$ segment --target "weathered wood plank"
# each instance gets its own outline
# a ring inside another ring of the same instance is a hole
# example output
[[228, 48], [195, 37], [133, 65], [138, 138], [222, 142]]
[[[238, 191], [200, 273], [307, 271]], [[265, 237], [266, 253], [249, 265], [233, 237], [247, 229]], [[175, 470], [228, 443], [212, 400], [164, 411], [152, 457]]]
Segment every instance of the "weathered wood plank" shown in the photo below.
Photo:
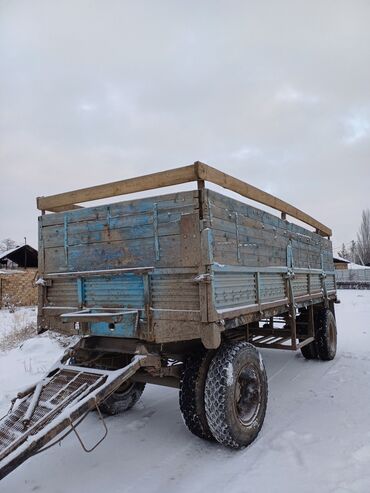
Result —
[[[275, 257], [281, 261], [282, 265], [287, 265], [287, 249], [288, 241], [283, 238], [275, 238], [268, 235], [258, 238], [250, 235], [246, 236], [243, 232], [239, 232], [238, 241], [239, 239], [239, 252], [241, 257], [240, 264], [243, 264], [243, 259], [246, 254], [249, 259], [254, 255], [257, 260], [257, 256]], [[235, 231], [226, 233], [219, 230], [213, 230], [215, 257], [217, 259], [224, 253], [228, 252], [237, 255], [237, 239]], [[306, 244], [298, 245], [292, 247], [293, 257], [294, 263], [296, 267], [300, 266], [305, 267], [312, 266], [313, 261], [316, 266], [320, 267], [321, 255], [321, 250], [309, 251]], [[253, 230], [250, 231], [253, 235]]]
[[[147, 220], [148, 224], [138, 224], [133, 226], [117, 228], [108, 228], [106, 224], [92, 223], [93, 229], [90, 230], [87, 223], [76, 223], [68, 228], [68, 246], [117, 241], [123, 241], [135, 239], [141, 239], [154, 237], [153, 222]], [[44, 240], [46, 248], [64, 246], [64, 230], [60, 228], [48, 227], [44, 229]], [[175, 222], [159, 223], [157, 232], [159, 237], [165, 236], [176, 235], [180, 235], [180, 221], [173, 221]], [[77, 228], [72, 226], [79, 224]]]
[[37, 207], [41, 210], [49, 210], [52, 208], [75, 204], [122, 195], [180, 184], [197, 180], [196, 167], [191, 165], [142, 176], [81, 189], [45, 197], [37, 197]]
[[231, 220], [236, 211], [240, 216], [240, 221], [242, 225], [255, 227], [257, 229], [276, 229], [276, 231], [286, 235], [291, 234], [291, 237], [300, 238], [304, 241], [310, 239], [310, 241], [316, 244], [329, 245], [329, 240], [296, 224], [285, 221], [267, 212], [229, 197], [227, 197], [212, 190], [207, 190], [207, 194], [210, 208], [210, 217], [217, 217], [221, 219], [227, 219]]
[[[109, 216], [113, 219], [122, 216], [138, 214], [144, 214], [153, 210], [153, 205], [157, 204], [159, 214], [165, 211], [171, 214], [181, 213], [184, 208], [188, 208], [190, 212], [198, 207], [198, 191], [187, 191], [183, 192], [168, 194], [160, 196], [148, 197], [105, 205], [95, 206], [67, 212], [68, 222], [71, 223], [75, 222], [104, 220]], [[41, 220], [42, 226], [46, 226], [59, 225], [64, 223], [65, 213], [55, 213], [41, 216]]]
[[[292, 244], [306, 245], [307, 247], [310, 245], [319, 250], [323, 245], [321, 241], [311, 237], [298, 233], [290, 231], [288, 228], [276, 227], [249, 218], [238, 212], [238, 223], [239, 231], [243, 232], [247, 235], [253, 232], [253, 236], [257, 238], [266, 239], [269, 237], [275, 239], [280, 238], [286, 242], [290, 239]], [[211, 224], [213, 229], [228, 232], [235, 231], [236, 227], [236, 218], [235, 214], [230, 213], [225, 209], [217, 208], [212, 217]], [[212, 212], [214, 212], [214, 208], [212, 207]]]
[[75, 204], [72, 204], [64, 206], [51, 207], [47, 210], [50, 212], [56, 212], [54, 213], [68, 211], [84, 208], [82, 206]]
[[288, 203], [280, 199], [251, 185], [207, 165], [203, 163], [198, 162], [198, 175], [200, 179], [212, 182], [225, 188], [233, 191], [243, 196], [285, 213], [315, 228], [320, 231], [322, 235], [329, 236], [333, 235], [331, 229], [327, 227], [312, 217]]
[[79, 203], [142, 191], [194, 181], [202, 182], [209, 181], [240, 194], [241, 195], [280, 211], [308, 224], [313, 227], [323, 236], [331, 236], [332, 231], [314, 218], [288, 203], [249, 184], [198, 161], [192, 165], [119, 181], [58, 194], [47, 197], [37, 197], [37, 207], [41, 210], [53, 210], [57, 208], [69, 206], [73, 207]]
[[[252, 228], [246, 228], [239, 225], [238, 228], [238, 236], [240, 243], [244, 243], [261, 245], [272, 244], [286, 249], [286, 248], [289, 243], [289, 239], [286, 237], [278, 236], [272, 232], [256, 230]], [[212, 224], [215, 237], [219, 241], [232, 239], [236, 239], [236, 228], [235, 223], [220, 222], [217, 220], [213, 220]], [[303, 249], [307, 245], [302, 245]]]
[[149, 265], [155, 265], [158, 267], [166, 267], [197, 266], [196, 258], [190, 258], [184, 259], [182, 256], [181, 235], [161, 236], [159, 240], [160, 246], [160, 258], [156, 260], [156, 257], [153, 237], [148, 238], [132, 239], [121, 241], [116, 241], [68, 246], [68, 250], [63, 247], [45, 248], [45, 273], [55, 272], [89, 270], [108, 269], [130, 267], [141, 267]]
[[[221, 263], [227, 263], [226, 259], [234, 265], [246, 265], [251, 266], [254, 262], [256, 266], [279, 265], [286, 265], [286, 249], [289, 243], [292, 248], [294, 266], [301, 267], [321, 268], [321, 253], [329, 259], [328, 266], [332, 257], [331, 242], [315, 233], [276, 217], [268, 213], [257, 209], [247, 204], [242, 203], [213, 191], [207, 190], [208, 214], [214, 240], [214, 252], [215, 260]], [[238, 257], [237, 238], [239, 242], [239, 260]]]

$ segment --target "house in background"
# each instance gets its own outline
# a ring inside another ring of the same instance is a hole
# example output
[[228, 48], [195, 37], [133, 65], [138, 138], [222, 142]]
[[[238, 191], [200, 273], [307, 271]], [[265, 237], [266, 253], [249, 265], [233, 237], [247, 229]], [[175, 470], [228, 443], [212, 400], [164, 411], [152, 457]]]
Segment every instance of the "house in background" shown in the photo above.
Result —
[[334, 257], [335, 274], [337, 289], [370, 289], [370, 267], [353, 263], [339, 256], [336, 257]]
[[351, 262], [339, 256], [334, 256], [333, 258], [335, 270], [348, 270], [348, 267], [350, 263]]
[[37, 297], [38, 289], [34, 282], [37, 274], [38, 260], [38, 251], [28, 244], [0, 253], [0, 308], [13, 308], [16, 306], [29, 306], [37, 304]]
[[29, 245], [26, 244], [1, 253], [0, 254], [0, 269], [37, 268], [38, 264], [38, 251]]

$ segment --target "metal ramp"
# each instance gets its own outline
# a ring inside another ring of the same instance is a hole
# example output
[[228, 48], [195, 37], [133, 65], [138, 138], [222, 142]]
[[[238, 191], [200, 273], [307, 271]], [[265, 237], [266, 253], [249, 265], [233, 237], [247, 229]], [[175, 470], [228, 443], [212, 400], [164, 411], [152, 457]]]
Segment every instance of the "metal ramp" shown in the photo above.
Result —
[[[28, 458], [52, 446], [66, 436], [70, 431], [74, 431], [82, 446], [84, 446], [75, 428], [92, 409], [96, 408], [101, 416], [98, 405], [142, 367], [146, 365], [149, 355], [136, 355], [128, 365], [118, 370], [100, 370], [63, 364], [63, 360], [53, 367], [41, 381], [19, 393], [12, 401], [11, 407], [8, 413], [0, 422], [0, 479], [3, 478]], [[94, 448], [106, 437], [107, 429], [103, 420], [105, 432]], [[66, 429], [67, 433], [61, 434]]]

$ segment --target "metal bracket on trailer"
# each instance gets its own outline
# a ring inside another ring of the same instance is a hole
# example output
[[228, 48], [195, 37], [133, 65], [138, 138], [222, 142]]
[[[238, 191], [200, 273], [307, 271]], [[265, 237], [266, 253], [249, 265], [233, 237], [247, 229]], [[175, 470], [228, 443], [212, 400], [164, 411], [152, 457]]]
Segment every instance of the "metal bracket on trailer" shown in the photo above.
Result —
[[139, 310], [122, 310], [110, 311], [107, 309], [96, 309], [90, 308], [88, 309], [80, 310], [80, 311], [64, 313], [59, 316], [63, 322], [105, 322], [118, 323], [123, 321], [126, 317], [130, 315], [135, 316], [136, 320], [135, 326], [137, 326], [139, 314]]

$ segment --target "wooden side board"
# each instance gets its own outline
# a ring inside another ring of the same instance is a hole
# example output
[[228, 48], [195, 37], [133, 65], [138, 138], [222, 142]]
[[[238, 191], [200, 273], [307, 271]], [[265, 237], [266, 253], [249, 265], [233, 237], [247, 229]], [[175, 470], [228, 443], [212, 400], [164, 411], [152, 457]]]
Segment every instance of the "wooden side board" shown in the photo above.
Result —
[[292, 260], [295, 267], [323, 269], [330, 271], [334, 269], [332, 258], [332, 246], [329, 240], [300, 226], [288, 222], [279, 218], [274, 215], [206, 188], [204, 195], [205, 204], [203, 204], [204, 216], [208, 220], [212, 238], [213, 260], [221, 264], [238, 265], [262, 267], [287, 265], [287, 247], [291, 248]]
[[198, 163], [198, 175], [200, 179], [208, 181], [233, 191], [245, 197], [280, 211], [293, 217], [315, 228], [318, 232], [324, 236], [331, 236], [332, 232], [330, 228], [327, 227], [312, 217], [297, 208], [282, 200], [247, 183], [231, 176], [207, 165], [202, 163]]
[[41, 216], [39, 222], [40, 233], [39, 256], [42, 261], [39, 268], [42, 273], [69, 271], [94, 270], [155, 265], [162, 267], [197, 266], [200, 254], [197, 240], [199, 233], [198, 190], [167, 195], [159, 198], [153, 197], [83, 209], [79, 209], [62, 213]]
[[57, 211], [70, 210], [79, 206], [75, 204], [101, 199], [180, 184], [193, 181], [203, 182], [208, 181], [235, 192], [241, 195], [287, 214], [315, 228], [320, 235], [330, 237], [332, 233], [331, 229], [304, 212], [284, 201], [245, 182], [198, 161], [191, 165], [151, 174], [110, 183], [63, 193], [46, 197], [37, 197], [37, 208], [43, 211]]
[[196, 167], [191, 165], [128, 179], [62, 193], [46, 197], [37, 197], [37, 209], [51, 211], [57, 208], [60, 210], [65, 206], [65, 210], [74, 208], [74, 204], [128, 194], [180, 184], [197, 180]]

